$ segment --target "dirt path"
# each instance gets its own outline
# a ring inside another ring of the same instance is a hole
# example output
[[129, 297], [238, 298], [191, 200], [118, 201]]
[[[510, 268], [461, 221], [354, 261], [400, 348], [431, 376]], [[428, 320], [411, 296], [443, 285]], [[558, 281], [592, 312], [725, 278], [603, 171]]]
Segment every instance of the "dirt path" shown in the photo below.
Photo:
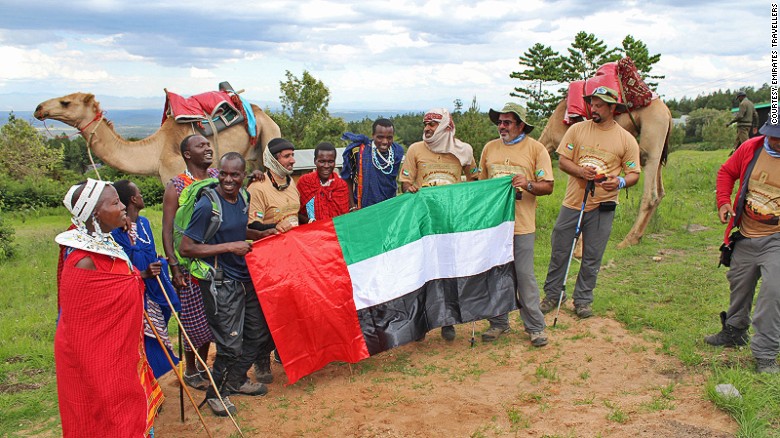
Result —
[[[238, 420], [246, 436], [375, 437], [544, 437], [733, 437], [737, 423], [705, 399], [702, 376], [686, 372], [678, 360], [655, 352], [658, 346], [628, 332], [615, 320], [595, 317], [581, 322], [562, 310], [557, 329], [549, 332], [551, 344], [541, 349], [531, 348], [526, 334], [518, 329], [516, 312], [511, 315], [513, 331], [494, 344], [481, 344], [478, 333], [487, 323], [477, 323], [477, 344], [470, 349], [471, 323], [457, 327], [458, 338], [451, 344], [442, 340], [435, 329], [424, 342], [410, 344], [376, 356], [352, 366], [334, 363], [288, 387], [281, 365], [272, 364], [275, 381], [266, 397], [231, 396], [239, 411]], [[206, 437], [191, 406], [186, 406], [187, 423], [179, 422], [178, 385], [170, 374], [161, 380], [167, 400], [155, 428], [157, 437]], [[201, 410], [214, 437], [230, 436], [236, 431], [229, 420], [217, 418], [205, 407]]]

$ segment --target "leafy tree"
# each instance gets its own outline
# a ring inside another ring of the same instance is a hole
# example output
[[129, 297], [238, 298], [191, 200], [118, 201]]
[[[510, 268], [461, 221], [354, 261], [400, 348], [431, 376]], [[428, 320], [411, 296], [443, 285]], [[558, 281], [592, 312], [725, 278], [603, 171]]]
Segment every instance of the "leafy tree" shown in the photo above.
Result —
[[24, 120], [16, 118], [11, 112], [8, 117], [8, 122], [0, 130], [0, 149], [2, 153], [0, 157], [0, 173], [19, 180], [29, 175], [48, 175], [62, 164], [62, 155], [61, 150], [47, 148], [42, 135], [37, 132], [34, 127]]
[[[294, 76], [288, 69], [285, 75], [287, 81], [280, 81], [280, 85], [282, 110], [274, 119], [288, 138], [297, 146], [303, 146], [306, 135], [307, 128], [316, 118], [325, 119], [331, 118], [327, 109], [329, 102], [329, 91], [325, 84], [311, 75], [308, 71], [304, 71], [301, 78]], [[305, 144], [309, 147], [314, 147], [317, 143], [313, 145]]]
[[665, 75], [651, 75], [652, 66], [660, 60], [661, 54], [650, 55], [646, 44], [629, 34], [622, 40], [622, 48], [617, 50], [625, 56], [630, 57], [641, 74], [643, 79], [651, 89], [656, 89], [659, 83], [651, 81], [651, 79], [664, 79]]
[[326, 117], [318, 113], [309, 121], [302, 144], [307, 148], [314, 147], [321, 142], [330, 142], [335, 145], [339, 145], [341, 136], [347, 129], [347, 124], [342, 118]]
[[616, 48], [608, 49], [607, 45], [593, 34], [589, 34], [581, 30], [575, 37], [574, 41], [568, 49], [569, 55], [563, 59], [563, 69], [565, 73], [564, 79], [568, 81], [583, 80], [594, 76], [598, 68], [605, 63], [620, 60], [620, 51]]
[[705, 126], [713, 122], [722, 112], [722, 111], [707, 108], [703, 108], [692, 111], [688, 116], [685, 123], [685, 142], [698, 142], [703, 141], [703, 131]]
[[480, 106], [478, 105], [476, 96], [474, 96], [467, 111], [461, 114], [453, 114], [453, 121], [456, 127], [456, 137], [472, 146], [474, 153], [475, 159], [478, 163], [485, 144], [489, 141], [498, 137], [497, 129], [490, 120], [488, 114], [480, 112]]
[[540, 43], [537, 43], [519, 57], [519, 65], [526, 67], [523, 71], [511, 73], [509, 77], [523, 81], [524, 86], [516, 87], [510, 96], [525, 98], [528, 111], [538, 117], [552, 112], [562, 97], [543, 88], [549, 84], [557, 85], [565, 81], [566, 73], [561, 69], [563, 58], [549, 46], [545, 46]]
[[[86, 142], [84, 138], [80, 136], [71, 139], [67, 134], [62, 134], [46, 140], [46, 144], [49, 148], [62, 150], [62, 164], [65, 169], [73, 171], [82, 174], [87, 171], [91, 164], [87, 154]], [[95, 157], [96, 162], [100, 161], [98, 157]]]

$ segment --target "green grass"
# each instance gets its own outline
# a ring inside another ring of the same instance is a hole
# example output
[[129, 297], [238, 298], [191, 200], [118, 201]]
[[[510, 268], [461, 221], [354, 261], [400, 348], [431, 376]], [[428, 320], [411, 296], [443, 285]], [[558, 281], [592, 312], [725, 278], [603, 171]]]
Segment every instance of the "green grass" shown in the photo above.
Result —
[[[721, 350], [704, 345], [702, 337], [720, 330], [718, 313], [727, 307], [729, 292], [724, 268], [716, 269], [723, 228], [716, 218], [714, 192], [716, 171], [729, 152], [725, 150], [707, 152], [683, 150], [671, 154], [668, 166], [663, 169], [667, 195], [649, 225], [640, 245], [617, 251], [616, 246], [628, 232], [636, 217], [643, 183], [630, 190], [628, 198], [622, 193], [595, 294], [594, 313], [618, 320], [639, 337], [660, 344], [660, 351], [680, 359], [685, 368], [668, 371], [672, 373], [705, 373], [708, 383], [700, 392], [734, 417], [739, 424], [738, 436], [780, 436], [780, 376], [759, 376], [754, 373], [750, 350]], [[15, 229], [20, 256], [0, 265], [0, 276], [4, 283], [0, 291], [0, 436], [41, 435], [59, 434], [59, 426], [53, 356], [53, 340], [56, 316], [56, 271], [57, 250], [53, 237], [69, 225], [64, 209], [8, 214], [4, 216]], [[438, 374], [452, 381], [477, 381], [482, 373], [491, 372], [469, 363], [455, 363], [449, 368], [423, 368], [402, 353], [384, 361], [366, 361], [353, 365], [353, 380], [364, 374], [382, 372], [389, 378], [409, 376], [419, 379], [421, 390], [426, 387], [426, 376]], [[565, 176], [556, 170], [557, 186], [553, 195], [540, 198], [537, 219], [535, 270], [540, 283], [544, 282], [550, 250], [550, 235], [559, 210], [566, 182]], [[644, 407], [655, 411], [674, 407], [673, 387], [648, 390], [653, 400]], [[538, 365], [536, 378], [550, 383], [558, 379], [555, 358], [548, 363]], [[506, 338], [492, 347], [490, 359], [497, 364], [511, 363], [512, 357], [502, 353], [510, 345]], [[718, 383], [732, 383], [743, 396], [738, 400], [723, 399], [713, 391]], [[153, 225], [159, 249], [160, 209], [151, 208], [144, 212]], [[289, 399], [268, 399], [269, 408], [282, 415], [289, 407]], [[485, 427], [472, 431], [474, 436], [492, 435], [496, 425], [486, 418]], [[560, 324], [552, 332], [562, 339], [573, 337], [565, 325]], [[618, 422], [626, 420], [627, 414], [614, 406], [609, 419]], [[574, 262], [568, 284], [570, 291], [579, 265]], [[575, 337], [609, 337], [610, 333], [598, 332]], [[588, 375], [582, 373], [574, 384], [587, 384]], [[592, 352], [584, 361], [589, 362], [600, 352]], [[641, 352], [642, 346], [630, 346], [631, 352]], [[594, 404], [591, 397], [579, 403]], [[515, 424], [520, 425], [524, 420], [518, 416]]]

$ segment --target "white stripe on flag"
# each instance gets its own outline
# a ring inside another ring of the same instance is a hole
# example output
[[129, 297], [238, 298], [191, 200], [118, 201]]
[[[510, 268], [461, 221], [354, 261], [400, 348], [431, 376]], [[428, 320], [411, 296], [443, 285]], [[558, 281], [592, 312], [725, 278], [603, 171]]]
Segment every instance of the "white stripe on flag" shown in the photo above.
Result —
[[393, 250], [348, 266], [349, 273], [352, 280], [354, 301], [357, 310], [387, 302], [405, 295], [423, 286], [426, 282], [437, 279], [466, 277], [482, 273], [496, 266], [503, 265], [513, 260], [513, 243], [514, 221], [509, 221], [492, 228], [459, 233], [432, 235], [425, 236], [419, 240]]

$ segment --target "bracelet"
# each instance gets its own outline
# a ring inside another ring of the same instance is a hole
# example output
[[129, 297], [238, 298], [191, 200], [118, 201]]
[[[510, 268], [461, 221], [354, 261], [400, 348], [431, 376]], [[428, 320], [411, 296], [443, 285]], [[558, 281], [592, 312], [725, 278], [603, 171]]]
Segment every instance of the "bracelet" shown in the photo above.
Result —
[[174, 267], [179, 266], [179, 264], [178, 260], [176, 260], [173, 262], [168, 261], [169, 268], [170, 267]]
[[619, 182], [618, 190], [622, 189], [626, 187], [626, 182], [624, 177], [618, 176], [617, 178]]

